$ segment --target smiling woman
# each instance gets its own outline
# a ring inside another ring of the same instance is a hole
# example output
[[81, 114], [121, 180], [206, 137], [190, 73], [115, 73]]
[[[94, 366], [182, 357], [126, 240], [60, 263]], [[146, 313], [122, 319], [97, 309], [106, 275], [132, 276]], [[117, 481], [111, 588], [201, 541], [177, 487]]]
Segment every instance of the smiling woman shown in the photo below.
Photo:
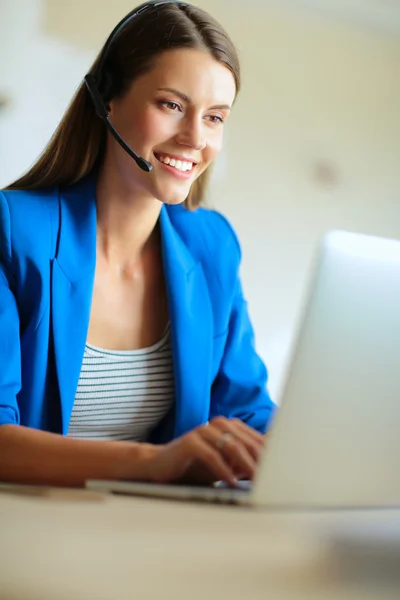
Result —
[[204, 11], [187, 3], [165, 1], [144, 4], [118, 23], [80, 88], [46, 149], [33, 167], [0, 195], [0, 480], [80, 486], [88, 479], [136, 479], [152, 481], [214, 481], [220, 478], [233, 484], [238, 477], [252, 478], [274, 407], [266, 390], [267, 370], [255, 350], [254, 336], [239, 278], [240, 252], [238, 241], [229, 223], [218, 213], [200, 208], [206, 176], [222, 145], [224, 125], [240, 87], [239, 63], [233, 44], [221, 26]]
[[[127, 15], [114, 29], [88, 74], [96, 78], [96, 86], [106, 111], [110, 113], [110, 104], [120, 103], [133, 113], [139, 102], [130, 88], [136, 85], [143, 75], [148, 76], [139, 88], [148, 103], [157, 90], [155, 83], [157, 76], [160, 80], [160, 94], [158, 100], [167, 108], [179, 111], [184, 106], [191, 105], [190, 89], [194, 88], [196, 96], [202, 93], [201, 85], [210, 85], [209, 96], [215, 96], [217, 106], [202, 106], [203, 110], [212, 109], [205, 119], [216, 121], [224, 118], [240, 88], [241, 80], [239, 60], [234, 46], [225, 30], [209, 15], [198, 7], [181, 2], [151, 2], [142, 5]], [[27, 173], [11, 185], [7, 189], [40, 189], [60, 185], [69, 185], [81, 179], [102, 163], [110, 140], [103, 120], [99, 119], [85, 84], [82, 83], [54, 135], [40, 158]], [[208, 170], [198, 171], [192, 180], [186, 201], [187, 207], [194, 208], [201, 204], [206, 186]], [[173, 71], [170, 78], [162, 77], [162, 65], [164, 61]], [[228, 98], [217, 98], [218, 91], [224, 92], [228, 78], [231, 89], [226, 90]], [[175, 74], [185, 82], [181, 87], [173, 85]], [[118, 128], [118, 115], [109, 114], [112, 124]], [[218, 75], [225, 70], [223, 86], [218, 83]], [[214, 69], [208, 74], [203, 67], [213, 63]], [[202, 59], [203, 68], [196, 68], [196, 58]], [[126, 95], [136, 99], [135, 103], [124, 102]], [[139, 115], [132, 114], [130, 120], [140, 123]], [[174, 68], [174, 59], [181, 58], [179, 68]], [[154, 158], [150, 152], [149, 161], [152, 165]], [[196, 83], [195, 75], [201, 75]]]

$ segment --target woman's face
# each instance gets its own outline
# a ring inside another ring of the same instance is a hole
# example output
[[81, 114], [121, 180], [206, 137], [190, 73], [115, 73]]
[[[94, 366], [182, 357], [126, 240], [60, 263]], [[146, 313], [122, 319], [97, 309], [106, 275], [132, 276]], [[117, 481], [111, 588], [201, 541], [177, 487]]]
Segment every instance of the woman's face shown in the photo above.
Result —
[[189, 49], [175, 49], [164, 52], [158, 57], [153, 69], [135, 80], [125, 95], [110, 102], [110, 120], [124, 139], [135, 152], [150, 162], [154, 166], [150, 173], [143, 172], [136, 164], [111, 137], [108, 142], [108, 157], [130, 188], [169, 204], [177, 204], [185, 200], [193, 183], [205, 170], [221, 151], [224, 125], [235, 97], [236, 91], [234, 78], [229, 69], [219, 63], [206, 52]]

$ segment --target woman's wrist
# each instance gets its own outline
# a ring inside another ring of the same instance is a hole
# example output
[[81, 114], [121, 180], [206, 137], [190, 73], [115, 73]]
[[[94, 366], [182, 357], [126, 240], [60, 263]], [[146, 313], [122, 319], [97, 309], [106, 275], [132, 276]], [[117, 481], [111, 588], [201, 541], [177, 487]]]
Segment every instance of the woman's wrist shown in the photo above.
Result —
[[116, 444], [120, 445], [121, 457], [116, 467], [116, 479], [122, 480], [143, 481], [153, 481], [152, 469], [151, 466], [154, 458], [160, 453], [162, 446], [146, 443], [116, 442]]

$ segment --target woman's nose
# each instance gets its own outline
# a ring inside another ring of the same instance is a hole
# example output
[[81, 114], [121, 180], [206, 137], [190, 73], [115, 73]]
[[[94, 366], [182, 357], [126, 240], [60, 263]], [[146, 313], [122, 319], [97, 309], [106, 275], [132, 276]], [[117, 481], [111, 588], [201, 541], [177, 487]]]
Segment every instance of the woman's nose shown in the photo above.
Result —
[[207, 144], [204, 128], [204, 125], [201, 119], [193, 118], [183, 120], [181, 129], [177, 136], [177, 141], [180, 145], [184, 145], [192, 148], [199, 151], [205, 148]]

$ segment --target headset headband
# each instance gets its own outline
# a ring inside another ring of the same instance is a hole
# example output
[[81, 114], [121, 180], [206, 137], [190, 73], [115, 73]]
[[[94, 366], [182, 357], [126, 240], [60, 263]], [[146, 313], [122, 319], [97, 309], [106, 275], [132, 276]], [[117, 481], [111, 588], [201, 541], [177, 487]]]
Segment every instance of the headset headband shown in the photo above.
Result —
[[140, 168], [147, 172], [151, 171], [152, 167], [151, 163], [139, 156], [132, 150], [115, 129], [109, 119], [109, 112], [105, 102], [104, 97], [99, 88], [102, 79], [104, 67], [109, 54], [110, 49], [115, 39], [132, 21], [135, 18], [150, 8], [156, 8], [163, 5], [170, 4], [175, 4], [183, 6], [190, 6], [185, 2], [178, 0], [161, 0], [159, 1], [151, 2], [144, 4], [130, 12], [116, 25], [107, 39], [100, 56], [97, 64], [93, 72], [86, 75], [84, 79], [86, 85], [95, 107], [96, 112], [99, 117], [103, 119], [108, 129], [115, 139], [136, 162]]

